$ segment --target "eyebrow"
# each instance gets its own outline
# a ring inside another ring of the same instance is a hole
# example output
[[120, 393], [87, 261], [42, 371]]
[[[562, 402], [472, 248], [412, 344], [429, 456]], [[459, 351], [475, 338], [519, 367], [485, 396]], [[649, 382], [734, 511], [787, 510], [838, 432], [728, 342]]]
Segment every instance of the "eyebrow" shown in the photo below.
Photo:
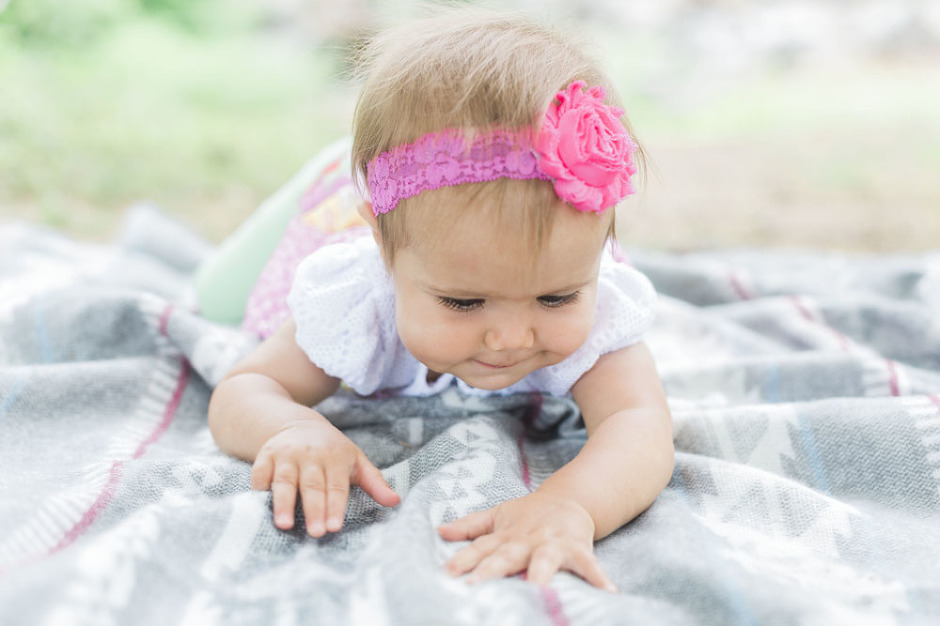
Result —
[[[454, 289], [443, 289], [429, 283], [418, 282], [422, 289], [435, 295], [449, 297], [457, 299], [486, 299], [492, 295], [470, 290]], [[576, 291], [590, 284], [591, 279], [568, 285], [539, 294], [537, 297], [548, 295], [565, 294]]]

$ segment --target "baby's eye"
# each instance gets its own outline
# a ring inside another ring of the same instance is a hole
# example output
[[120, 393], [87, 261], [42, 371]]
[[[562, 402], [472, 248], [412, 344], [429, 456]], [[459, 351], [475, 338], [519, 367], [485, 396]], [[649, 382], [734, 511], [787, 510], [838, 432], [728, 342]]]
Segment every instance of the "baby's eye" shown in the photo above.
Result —
[[559, 295], [547, 295], [541, 296], [537, 299], [542, 305], [548, 308], [556, 308], [575, 303], [579, 300], [580, 295], [580, 291], [576, 291], [569, 294]]
[[449, 309], [461, 312], [469, 312], [483, 307], [485, 301], [482, 299], [460, 299], [441, 296], [439, 299], [440, 304]]

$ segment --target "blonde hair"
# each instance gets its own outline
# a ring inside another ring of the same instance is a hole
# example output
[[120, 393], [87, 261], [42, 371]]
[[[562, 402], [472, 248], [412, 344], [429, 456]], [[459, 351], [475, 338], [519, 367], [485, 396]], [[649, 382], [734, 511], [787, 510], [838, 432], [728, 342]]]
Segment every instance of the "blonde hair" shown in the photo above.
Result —
[[[383, 32], [363, 48], [360, 64], [365, 76], [354, 115], [352, 158], [354, 180], [365, 183], [368, 163], [381, 153], [430, 133], [449, 128], [472, 130], [497, 127], [512, 128], [531, 126], [543, 113], [556, 93], [577, 79], [606, 88], [608, 104], [621, 105], [615, 89], [596, 61], [569, 39], [520, 15], [499, 13], [478, 9], [454, 9]], [[400, 202], [394, 210], [377, 218], [385, 259], [391, 265], [396, 248], [412, 243], [416, 232], [408, 223], [475, 204], [483, 197], [509, 208], [500, 215], [512, 215], [531, 225], [528, 231], [536, 246], [550, 230], [554, 209], [559, 203], [548, 181], [500, 179], [492, 182], [468, 184], [425, 192]], [[622, 120], [634, 139], [627, 119]], [[642, 148], [637, 155], [642, 163]]]

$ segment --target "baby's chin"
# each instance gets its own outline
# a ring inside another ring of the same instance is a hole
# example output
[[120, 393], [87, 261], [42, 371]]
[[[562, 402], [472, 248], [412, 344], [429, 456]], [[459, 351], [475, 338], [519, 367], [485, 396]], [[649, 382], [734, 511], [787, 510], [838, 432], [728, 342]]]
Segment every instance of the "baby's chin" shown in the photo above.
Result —
[[471, 387], [482, 390], [491, 391], [497, 391], [505, 389], [519, 382], [519, 381], [523, 379], [518, 377], [504, 381], [500, 381], [487, 379], [480, 379], [460, 377], [456, 377]]
[[489, 391], [497, 391], [505, 389], [514, 385], [522, 380], [538, 368], [523, 368], [517, 369], [513, 368], [505, 371], [496, 371], [482, 375], [478, 374], [454, 373], [454, 375], [468, 385], [474, 388]]
[[534, 372], [556, 364], [564, 360], [564, 356], [544, 352], [540, 352], [514, 367], [489, 371], [478, 371], [479, 367], [471, 366], [466, 369], [462, 367], [456, 368], [451, 373], [466, 384], [477, 389], [489, 391], [499, 391], [515, 385]]

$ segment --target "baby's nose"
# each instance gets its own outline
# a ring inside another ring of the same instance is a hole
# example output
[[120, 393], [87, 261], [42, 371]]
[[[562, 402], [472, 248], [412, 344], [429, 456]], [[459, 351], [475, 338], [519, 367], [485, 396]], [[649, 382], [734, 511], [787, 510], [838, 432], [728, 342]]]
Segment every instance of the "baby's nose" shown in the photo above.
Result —
[[491, 327], [487, 330], [484, 341], [487, 349], [494, 351], [529, 349], [534, 346], [535, 332], [529, 323], [519, 320], [505, 322]]

